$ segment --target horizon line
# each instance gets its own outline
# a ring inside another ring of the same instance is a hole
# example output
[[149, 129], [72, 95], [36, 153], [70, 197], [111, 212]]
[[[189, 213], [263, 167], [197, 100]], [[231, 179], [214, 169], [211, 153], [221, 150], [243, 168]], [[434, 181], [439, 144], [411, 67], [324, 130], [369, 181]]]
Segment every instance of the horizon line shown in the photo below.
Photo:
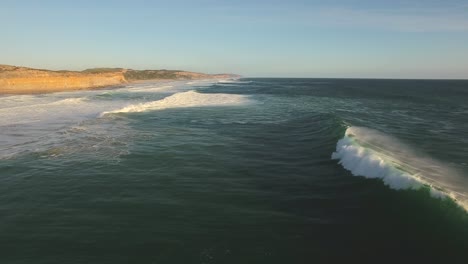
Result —
[[231, 72], [217, 73], [208, 73], [200, 71], [196, 71], [179, 69], [173, 69], [163, 68], [157, 69], [148, 67], [142, 68], [136, 68], [114, 67], [116, 66], [108, 67], [88, 67], [82, 70], [58, 69], [34, 68], [30, 66], [18, 65], [6, 64], [0, 63], [0, 66], [4, 66], [19, 67], [33, 69], [37, 70], [54, 71], [74, 71], [79, 72], [92, 69], [115, 69], [138, 70], [158, 70], [181, 71], [194, 72], [198, 73], [209, 74], [223, 74], [238, 75], [242, 78], [246, 78], [271, 79], [340, 79], [347, 80], [345, 79], [366, 80], [423, 80], [446, 81], [468, 81], [468, 77], [454, 78], [450, 78], [436, 77], [432, 78], [412, 77], [352, 77], [348, 77], [344, 76], [340, 77], [320, 77], [316, 76], [312, 77], [308, 76], [295, 76], [291, 77], [283, 76], [258, 76], [244, 75], [236, 73]]

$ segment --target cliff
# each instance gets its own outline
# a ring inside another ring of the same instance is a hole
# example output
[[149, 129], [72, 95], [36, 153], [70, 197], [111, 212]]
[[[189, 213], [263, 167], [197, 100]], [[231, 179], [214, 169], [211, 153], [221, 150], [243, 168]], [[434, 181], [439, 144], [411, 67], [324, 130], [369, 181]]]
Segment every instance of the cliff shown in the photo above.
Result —
[[0, 68], [0, 93], [38, 93], [58, 91], [63, 91], [95, 88], [122, 84], [127, 82], [124, 77], [122, 71], [95, 73], [64, 71], [52, 71], [11, 66], [1, 65]]
[[86, 89], [91, 89], [119, 85], [134, 81], [170, 79], [171, 80], [201, 79], [228, 78], [235, 77], [235, 75], [225, 74], [214, 75], [174, 70], [135, 70], [119, 68], [98, 68], [81, 71], [54, 71], [4, 65], [0, 65], [0, 94], [37, 93], [53, 92]]

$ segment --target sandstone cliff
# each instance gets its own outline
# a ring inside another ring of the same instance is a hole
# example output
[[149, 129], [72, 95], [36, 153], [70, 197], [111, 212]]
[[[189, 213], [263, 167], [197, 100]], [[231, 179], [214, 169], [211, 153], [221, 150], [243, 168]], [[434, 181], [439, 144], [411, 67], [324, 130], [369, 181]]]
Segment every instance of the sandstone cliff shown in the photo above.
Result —
[[26, 68], [22, 67], [6, 66], [2, 65], [0, 68], [0, 93], [36, 93], [49, 92], [57, 90], [64, 91], [82, 89], [88, 89], [109, 86], [122, 84], [127, 82], [121, 71], [98, 73], [75, 72], [69, 71], [52, 71]]

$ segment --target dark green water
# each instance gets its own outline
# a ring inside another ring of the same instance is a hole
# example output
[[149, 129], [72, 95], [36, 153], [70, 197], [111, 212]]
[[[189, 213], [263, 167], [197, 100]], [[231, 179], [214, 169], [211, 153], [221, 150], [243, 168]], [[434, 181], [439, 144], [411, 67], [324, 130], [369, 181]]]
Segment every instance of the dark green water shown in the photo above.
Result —
[[[438, 188], [447, 193], [457, 190], [459, 201], [468, 194], [468, 81], [365, 80], [325, 79], [243, 79], [235, 82], [203, 83], [177, 83], [161, 88], [161, 84], [126, 87], [115, 90], [53, 94], [49, 95], [0, 97], [0, 259], [0, 263], [368, 263], [465, 263], [468, 259], [468, 215], [465, 209], [449, 198], [441, 199], [432, 197], [428, 185], [395, 187], [384, 180], [379, 167], [395, 172], [393, 183], [400, 182], [400, 167], [421, 157], [434, 162], [444, 173], [433, 176]], [[353, 163], [362, 165], [369, 177], [356, 177], [357, 170], [348, 169], [331, 157], [349, 127], [364, 127], [378, 134], [385, 151], [361, 145], [373, 155], [391, 155], [392, 161], [384, 159], [378, 168], [360, 156], [353, 156]], [[410, 164], [419, 167], [407, 172], [410, 176], [426, 169], [418, 159]], [[392, 142], [406, 154], [393, 153]]]

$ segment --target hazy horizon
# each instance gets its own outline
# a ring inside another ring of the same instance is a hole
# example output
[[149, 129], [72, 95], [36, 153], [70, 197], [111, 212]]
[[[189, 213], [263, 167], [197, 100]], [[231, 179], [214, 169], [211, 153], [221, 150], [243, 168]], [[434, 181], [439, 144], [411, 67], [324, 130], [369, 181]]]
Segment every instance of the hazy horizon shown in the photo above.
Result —
[[[440, 81], [449, 80], [458, 80], [463, 81], [468, 80], [468, 77], [453, 78], [423, 77], [348, 77], [344, 76], [330, 77], [324, 76], [320, 77], [314, 76], [283, 76], [279, 75], [271, 76], [256, 76], [242, 75], [235, 72], [210, 72], [192, 71], [195, 72], [211, 74], [229, 74], [238, 75], [242, 78], [257, 79], [349, 79], [388, 80], [442, 80]], [[109, 67], [103, 66], [99, 66], [83, 68], [76, 69], [56, 68], [32, 67], [28, 65], [20, 65], [4, 64], [0, 63], [0, 65], [4, 65], [20, 67], [36, 69], [42, 70], [61, 71], [83, 71], [91, 69], [108, 68], [119, 68], [133, 70], [173, 70], [188, 71], [187, 69], [171, 68], [132, 68], [115, 66]]]
[[85, 0], [78, 3], [58, 1], [12, 1], [6, 0], [0, 12], [3, 24], [0, 49], [4, 51], [0, 64], [5, 64], [55, 70], [79, 70], [98, 67], [118, 67], [136, 69], [175, 69], [209, 73], [233, 73], [248, 77], [377, 78], [416, 79], [468, 79], [468, 5], [462, 1], [394, 1], [390, 4], [383, 1], [328, 1], [325, 5], [319, 1], [293, 1], [286, 3], [278, 1], [237, 1], [233, 3], [226, 1], [160, 1], [149, 3], [142, 1], [101, 1], [97, 3]]

